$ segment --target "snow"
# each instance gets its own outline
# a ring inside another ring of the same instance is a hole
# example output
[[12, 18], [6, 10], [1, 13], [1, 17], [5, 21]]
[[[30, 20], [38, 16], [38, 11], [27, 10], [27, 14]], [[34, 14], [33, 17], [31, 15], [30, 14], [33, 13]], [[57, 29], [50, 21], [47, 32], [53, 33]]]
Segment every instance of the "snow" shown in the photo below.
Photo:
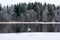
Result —
[[12, 33], [4, 34], [0, 34], [0, 40], [60, 40], [60, 33], [50, 33], [38, 32], [30, 32], [28, 33]]

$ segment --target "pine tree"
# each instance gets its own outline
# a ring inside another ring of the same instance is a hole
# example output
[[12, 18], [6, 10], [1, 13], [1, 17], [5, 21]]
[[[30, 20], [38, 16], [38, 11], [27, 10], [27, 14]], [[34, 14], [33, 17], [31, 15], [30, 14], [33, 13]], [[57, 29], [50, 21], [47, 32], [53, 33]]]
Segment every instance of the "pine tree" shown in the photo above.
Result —
[[60, 6], [57, 6], [57, 10], [58, 8], [59, 10]]
[[28, 6], [27, 10], [28, 9], [29, 10], [33, 9], [33, 3], [29, 3]]
[[49, 5], [48, 3], [48, 21], [51, 22], [54, 16], [54, 14], [52, 10], [52, 5]]
[[47, 6], [46, 1], [43, 6], [42, 4], [42, 10], [45, 10], [46, 6]]

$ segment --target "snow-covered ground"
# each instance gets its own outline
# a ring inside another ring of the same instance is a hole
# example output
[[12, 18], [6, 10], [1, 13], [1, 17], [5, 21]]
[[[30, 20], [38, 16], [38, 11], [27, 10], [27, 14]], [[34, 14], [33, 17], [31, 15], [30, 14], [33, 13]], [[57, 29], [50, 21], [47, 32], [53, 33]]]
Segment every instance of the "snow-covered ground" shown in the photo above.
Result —
[[37, 32], [32, 33], [34, 32], [30, 33], [32, 32], [28, 33], [12, 33], [4, 34], [0, 34], [0, 40], [60, 40], [60, 33], [45, 33], [41, 32], [43, 33]]

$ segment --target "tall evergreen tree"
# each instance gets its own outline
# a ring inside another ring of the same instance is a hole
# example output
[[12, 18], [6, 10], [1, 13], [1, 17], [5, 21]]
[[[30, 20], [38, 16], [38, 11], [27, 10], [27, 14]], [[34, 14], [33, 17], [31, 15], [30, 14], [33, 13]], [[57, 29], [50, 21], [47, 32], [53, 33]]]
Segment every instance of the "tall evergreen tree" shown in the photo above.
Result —
[[60, 6], [57, 6], [57, 9], [60, 9]]
[[46, 6], [47, 6], [46, 1], [42, 6], [42, 10], [45, 10]]
[[28, 9], [29, 10], [33, 9], [33, 3], [29, 3], [28, 6], [27, 10]]
[[49, 5], [48, 3], [48, 12], [49, 22], [51, 22], [53, 17], [54, 17], [54, 14], [52, 10], [52, 5]]

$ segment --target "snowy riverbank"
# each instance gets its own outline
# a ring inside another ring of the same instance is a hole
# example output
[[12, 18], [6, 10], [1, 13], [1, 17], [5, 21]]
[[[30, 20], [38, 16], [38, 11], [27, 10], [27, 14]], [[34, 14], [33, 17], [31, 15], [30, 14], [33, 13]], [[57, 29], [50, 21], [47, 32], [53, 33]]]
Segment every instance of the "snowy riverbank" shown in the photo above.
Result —
[[42, 33], [38, 32], [31, 32], [33, 33], [29, 32], [31, 33], [12, 33], [4, 34], [0, 34], [0, 40], [60, 40], [60, 33], [50, 33], [46, 32], [48, 33], [40, 32]]

